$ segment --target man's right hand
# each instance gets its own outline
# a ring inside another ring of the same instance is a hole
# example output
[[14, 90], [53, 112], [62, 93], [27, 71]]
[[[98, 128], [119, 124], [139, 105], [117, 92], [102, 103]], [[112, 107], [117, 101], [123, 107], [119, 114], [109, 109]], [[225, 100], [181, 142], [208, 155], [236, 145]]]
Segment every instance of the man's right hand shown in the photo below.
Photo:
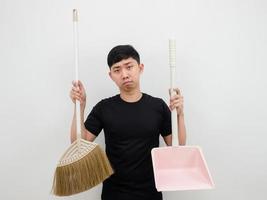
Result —
[[84, 110], [86, 105], [86, 94], [85, 89], [81, 81], [73, 81], [72, 84], [73, 85], [72, 88], [70, 92], [70, 97], [73, 103], [75, 103], [76, 100], [80, 101], [81, 110], [85, 111]]

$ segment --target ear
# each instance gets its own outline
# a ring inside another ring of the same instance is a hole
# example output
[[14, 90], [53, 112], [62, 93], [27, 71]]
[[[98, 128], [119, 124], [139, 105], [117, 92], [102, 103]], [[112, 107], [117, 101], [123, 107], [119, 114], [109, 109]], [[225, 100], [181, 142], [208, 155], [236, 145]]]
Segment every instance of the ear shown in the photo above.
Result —
[[144, 69], [144, 64], [142, 62], [140, 65], [139, 63], [140, 73], [143, 73]]
[[111, 69], [108, 74], [109, 74], [109, 77], [113, 80], [112, 74], [111, 73]]

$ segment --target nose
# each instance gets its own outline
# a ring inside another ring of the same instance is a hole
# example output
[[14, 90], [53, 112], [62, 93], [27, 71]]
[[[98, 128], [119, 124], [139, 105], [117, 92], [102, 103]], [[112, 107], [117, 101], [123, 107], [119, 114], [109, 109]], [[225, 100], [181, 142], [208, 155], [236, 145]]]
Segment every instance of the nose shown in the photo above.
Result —
[[123, 79], [127, 79], [129, 76], [126, 70], [123, 69], [122, 71], [122, 75], [121, 73]]

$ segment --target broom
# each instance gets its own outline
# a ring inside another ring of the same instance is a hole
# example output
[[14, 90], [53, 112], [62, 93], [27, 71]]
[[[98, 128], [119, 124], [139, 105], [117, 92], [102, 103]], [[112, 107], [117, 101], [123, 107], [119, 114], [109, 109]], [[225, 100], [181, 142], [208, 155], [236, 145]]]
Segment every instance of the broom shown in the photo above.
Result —
[[[87, 190], [97, 185], [102, 182], [111, 175], [112, 175], [113, 171], [111, 167], [108, 159], [104, 151], [100, 147], [99, 145], [93, 142], [90, 142], [81, 138], [81, 124], [80, 111], [80, 104], [76, 99], [75, 103], [76, 107], [76, 120], [77, 140], [71, 144], [71, 145], [63, 155], [59, 162], [55, 171], [52, 190], [52, 194], [59, 196], [67, 196], [79, 193]], [[73, 21], [74, 39], [75, 55], [75, 59], [76, 81], [78, 81], [78, 35], [77, 28], [78, 16], [77, 11], [75, 8], [73, 11]]]

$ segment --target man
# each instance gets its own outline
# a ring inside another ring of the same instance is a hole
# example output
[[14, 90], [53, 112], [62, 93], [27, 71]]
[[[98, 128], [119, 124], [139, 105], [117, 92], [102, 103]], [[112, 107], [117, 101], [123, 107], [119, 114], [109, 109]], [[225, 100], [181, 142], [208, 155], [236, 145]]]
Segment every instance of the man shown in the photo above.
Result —
[[[171, 145], [172, 141], [171, 128], [171, 114], [170, 110], [176, 109], [178, 114], [178, 136], [180, 145], [185, 145], [186, 139], [186, 134], [183, 109], [183, 98], [178, 89], [175, 89], [175, 94], [170, 99], [170, 103], [169, 108], [163, 100], [141, 92], [140, 85], [140, 77], [144, 70], [144, 66], [140, 61], [139, 53], [131, 45], [120, 45], [115, 47], [109, 52], [107, 60], [110, 69], [109, 76], [119, 88], [120, 94], [102, 100], [96, 104], [84, 123], [84, 113], [86, 102], [86, 96], [84, 87], [80, 81], [74, 82], [70, 95], [74, 103], [76, 99], [80, 101], [81, 109], [82, 131], [82, 137], [92, 142], [104, 128], [106, 148], [106, 152], [115, 173], [103, 182], [102, 196], [102, 200], [161, 200], [162, 196], [161, 192], [157, 192], [155, 186], [151, 156], [151, 149], [159, 146], [159, 136], [161, 135], [167, 145]], [[76, 141], [76, 128], [75, 111], [71, 128], [71, 142]]]

